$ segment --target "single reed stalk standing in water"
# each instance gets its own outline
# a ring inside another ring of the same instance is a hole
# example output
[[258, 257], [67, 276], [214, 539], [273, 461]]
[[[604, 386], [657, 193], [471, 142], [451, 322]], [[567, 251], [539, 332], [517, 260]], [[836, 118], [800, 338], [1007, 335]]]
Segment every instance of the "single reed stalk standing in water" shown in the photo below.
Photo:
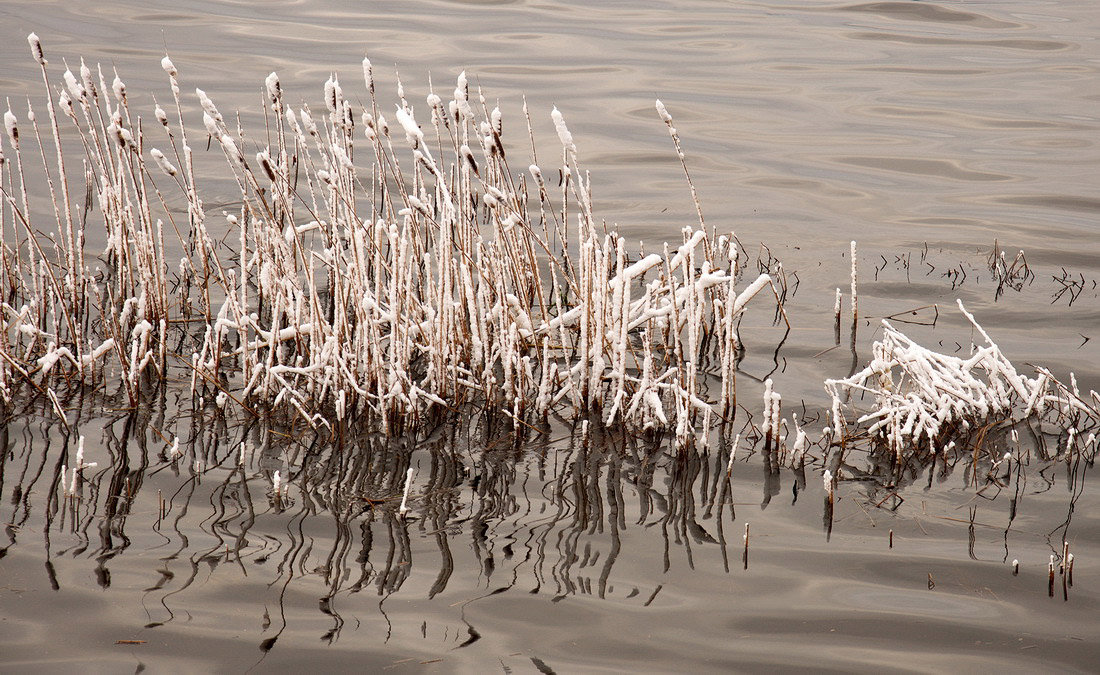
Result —
[[399, 509], [399, 514], [403, 519], [409, 510], [407, 502], [414, 472], [414, 468], [410, 468], [407, 470], [406, 479], [404, 485], [402, 500]]
[[1052, 598], [1054, 597], [1055, 578], [1055, 556], [1051, 553], [1048, 565], [1048, 596]]
[[743, 552], [743, 567], [746, 571], [748, 568], [749, 538], [750, 534], [750, 528], [748, 523], [746, 523], [745, 528], [745, 532], [743, 536], [744, 547]]
[[841, 324], [842, 302], [842, 294], [840, 288], [838, 287], [835, 292], [834, 314], [835, 320], [835, 325], [834, 329], [835, 335], [835, 344], [839, 345], [841, 341]]
[[1063, 599], [1064, 601], [1068, 601], [1068, 574], [1069, 546], [1068, 541], [1063, 541], [1063, 552], [1061, 568]]
[[850, 281], [852, 326], [851, 330], [852, 344], [855, 345], [858, 317], [859, 313], [858, 306], [858, 302], [857, 283], [858, 279], [857, 270], [857, 244], [855, 240], [850, 241], [850, 249], [851, 277]]
[[[655, 106], [659, 115], [668, 128], [670, 136], [674, 143], [675, 148], [689, 186], [693, 203], [695, 206], [701, 230], [706, 231], [704, 219], [701, 206], [694, 183], [691, 178], [686, 162], [686, 158], [682, 149], [678, 133], [673, 123], [673, 119], [662, 102], [657, 99]], [[712, 230], [710, 238], [714, 239], [714, 233]]]

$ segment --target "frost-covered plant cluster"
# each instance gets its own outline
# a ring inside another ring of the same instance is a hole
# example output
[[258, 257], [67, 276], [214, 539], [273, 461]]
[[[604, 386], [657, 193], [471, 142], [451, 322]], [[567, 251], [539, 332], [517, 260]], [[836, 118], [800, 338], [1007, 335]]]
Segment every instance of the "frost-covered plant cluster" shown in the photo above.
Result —
[[[1017, 422], [1034, 417], [1051, 420], [1070, 431], [1070, 438], [1100, 424], [1100, 395], [1094, 391], [1083, 397], [1074, 380], [1067, 387], [1044, 369], [1037, 368], [1033, 378], [1020, 373], [960, 301], [957, 306], [985, 342], [974, 346], [969, 357], [941, 354], [920, 345], [883, 320], [884, 337], [873, 344], [870, 365], [846, 379], [827, 380], [825, 385], [832, 398], [833, 435], [841, 439], [850, 425], [844, 411], [852, 406], [853, 399], [865, 395], [874, 401], [873, 407], [854, 423], [894, 452], [900, 460], [915, 453], [939, 453], [956, 438], [967, 438], [981, 425], [996, 422]], [[1088, 436], [1087, 443], [1095, 451], [1095, 436]]]
[[[514, 171], [504, 139], [504, 116], [460, 75], [449, 97], [431, 91], [414, 106], [400, 83], [393, 106], [378, 103], [370, 61], [362, 62], [366, 104], [357, 107], [334, 76], [325, 83], [323, 107], [289, 106], [275, 72], [264, 85], [265, 132], [251, 137], [201, 89], [185, 95], [172, 60], [163, 58], [173, 112], [154, 102], [151, 121], [140, 116], [119, 76], [83, 64], [53, 81], [39, 40], [28, 38], [48, 93], [44, 114], [6, 110], [0, 152], [0, 313], [0, 402], [10, 405], [22, 396], [45, 397], [63, 422], [68, 394], [90, 386], [117, 392], [137, 406], [148, 388], [182, 378], [199, 401], [282, 415], [325, 428], [346, 420], [391, 434], [422, 427], [458, 412], [481, 410], [502, 414], [517, 429], [552, 415], [601, 420], [605, 425], [673, 432], [680, 445], [706, 445], [712, 424], [735, 416], [740, 320], [749, 302], [763, 291], [780, 299], [782, 280], [763, 274], [741, 284], [745, 261], [736, 237], [707, 230], [693, 189], [699, 220], [675, 242], [647, 251], [609, 230], [595, 215], [590, 177], [580, 168], [576, 143], [560, 110], [550, 112], [562, 149], [549, 181], [537, 162], [529, 114], [523, 113], [534, 163]], [[780, 394], [766, 381], [763, 422], [749, 432], [785, 464], [801, 464], [814, 443], [848, 448], [863, 431], [901, 456], [942, 448], [980, 424], [1033, 417], [1056, 421], [1079, 438], [1099, 424], [1100, 396], [1082, 394], [1041, 369], [1032, 377], [1020, 375], [968, 313], [986, 343], [966, 358], [940, 354], [918, 345], [887, 323], [869, 366], [849, 378], [825, 382], [832, 399], [832, 423], [822, 439], [812, 441], [796, 415], [782, 419]], [[222, 155], [240, 192], [232, 212], [213, 212], [204, 202], [195, 166], [206, 147]], [[671, 114], [658, 100], [656, 110], [685, 161]], [[194, 102], [202, 113], [201, 131], [185, 121]], [[857, 320], [855, 246], [852, 242], [852, 307]], [[90, 251], [88, 241], [106, 241], [104, 251]]]
[[[314, 426], [352, 419], [394, 433], [470, 406], [502, 412], [518, 423], [552, 414], [599, 416], [608, 424], [673, 430], [684, 440], [704, 421], [733, 415], [739, 320], [750, 298], [775, 287], [765, 273], [738, 290], [738, 242], [704, 227], [684, 228], [681, 242], [638, 254], [594, 215], [591, 181], [578, 165], [576, 145], [559, 110], [551, 114], [561, 142], [560, 181], [547, 181], [536, 162], [517, 172], [509, 165], [502, 112], [470, 87], [463, 73], [449, 98], [432, 92], [414, 106], [400, 85], [395, 106], [378, 103], [370, 61], [362, 63], [368, 103], [358, 108], [335, 77], [326, 82], [322, 109], [290, 106], [275, 72], [265, 80], [266, 133], [250, 137], [199, 88], [193, 94], [202, 111], [202, 131], [184, 121], [190, 98], [171, 59], [163, 58], [174, 110], [153, 105], [152, 120], [137, 113], [119, 76], [83, 64], [54, 83], [37, 36], [29, 38], [47, 90], [46, 113], [6, 111], [0, 216], [4, 336], [0, 340], [0, 399], [10, 403], [22, 387], [46, 395], [65, 419], [56, 391], [76, 385], [117, 386], [135, 405], [148, 385], [183, 375], [199, 398], [299, 416]], [[239, 209], [215, 214], [205, 205], [196, 176], [196, 156], [208, 146], [221, 151], [239, 188]], [[40, 160], [49, 197], [33, 196], [30, 164]], [[107, 241], [106, 250], [90, 252], [84, 242], [93, 237]], [[678, 143], [666, 109], [657, 107]]]

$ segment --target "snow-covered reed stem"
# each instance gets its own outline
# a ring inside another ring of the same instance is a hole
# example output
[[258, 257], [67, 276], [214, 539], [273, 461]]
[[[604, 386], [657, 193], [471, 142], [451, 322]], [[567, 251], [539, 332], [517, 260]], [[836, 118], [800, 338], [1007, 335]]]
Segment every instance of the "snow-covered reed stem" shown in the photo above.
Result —
[[855, 240], [850, 241], [850, 253], [851, 271], [850, 278], [852, 323], [854, 327], [858, 320], [858, 299], [857, 286], [858, 278], [857, 255], [857, 245]]
[[[656, 100], [655, 105], [658, 114], [667, 127], [678, 157], [680, 161], [687, 181], [698, 218], [700, 228], [705, 231], [706, 227], [701, 206], [694, 183], [691, 178], [679, 136], [671, 115], [664, 104], [660, 100]], [[712, 230], [711, 239], [715, 236]]]

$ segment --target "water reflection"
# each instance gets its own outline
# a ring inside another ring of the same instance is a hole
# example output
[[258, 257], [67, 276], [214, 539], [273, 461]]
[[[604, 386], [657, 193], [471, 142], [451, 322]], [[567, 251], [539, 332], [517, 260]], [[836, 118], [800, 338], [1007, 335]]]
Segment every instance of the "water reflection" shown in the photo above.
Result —
[[[1003, 533], [1002, 563], [1011, 559], [1018, 512], [1037, 496], [1064, 485], [1065, 519], [1045, 535], [1059, 561], [1094, 457], [1075, 451], [1073, 442], [1029, 426], [988, 430], [982, 448], [899, 458], [889, 452], [858, 453], [834, 446], [795, 454], [748, 422], [739, 432], [736, 461], [730, 462], [731, 439], [723, 435], [684, 448], [661, 436], [636, 437], [557, 422], [513, 436], [500, 421], [476, 416], [420, 436], [391, 439], [339, 429], [332, 437], [253, 419], [235, 420], [215, 408], [186, 407], [162, 389], [148, 406], [102, 418], [83, 416], [64, 429], [50, 410], [23, 411], [0, 429], [5, 450], [0, 463], [7, 540], [0, 559], [17, 547], [41, 561], [49, 588], [68, 592], [70, 560], [89, 560], [96, 584], [113, 592], [116, 566], [141, 579], [145, 630], [163, 629], [209, 609], [211, 589], [224, 589], [243, 613], [259, 615], [264, 653], [292, 626], [288, 611], [309, 594], [324, 623], [319, 639], [335, 644], [350, 622], [361, 622], [360, 594], [374, 596], [388, 635], [408, 626], [390, 621], [387, 603], [392, 596], [458, 604], [461, 622], [445, 630], [454, 648], [472, 645], [481, 635], [465, 611], [473, 601], [510, 592], [543, 595], [554, 603], [577, 595], [645, 607], [680, 573], [726, 574], [749, 566], [750, 544], [745, 518], [751, 486], [762, 489], [761, 510], [789, 491], [791, 506], [806, 492], [823, 495], [821, 521], [828, 536], [844, 517], [897, 513], [907, 504], [928, 498], [935, 483], [966, 488], [968, 511], [946, 518], [968, 528], [968, 556], [981, 559], [979, 529], [993, 526], [1007, 499], [1010, 511]], [[824, 469], [844, 479], [825, 490], [818, 478]], [[80, 464], [76, 458], [81, 433], [85, 449]]]

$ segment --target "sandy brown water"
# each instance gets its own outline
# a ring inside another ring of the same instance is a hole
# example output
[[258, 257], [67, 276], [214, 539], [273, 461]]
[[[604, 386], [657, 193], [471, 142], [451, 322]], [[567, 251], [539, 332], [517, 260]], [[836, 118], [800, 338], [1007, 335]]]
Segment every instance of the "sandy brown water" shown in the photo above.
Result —
[[[170, 388], [161, 404], [133, 415], [103, 409], [98, 401], [70, 401], [90, 462], [79, 500], [52, 496], [67, 438], [39, 411], [24, 411], [5, 425], [0, 473], [0, 670], [213, 671], [330, 669], [546, 672], [767, 670], [883, 671], [1096, 670], [1100, 508], [1087, 464], [1035, 460], [1000, 489], [975, 490], [964, 462], [929, 467], [897, 484], [858, 456], [840, 490], [830, 537], [824, 532], [821, 465], [771, 472], [762, 453], [744, 454], [725, 489], [722, 448], [687, 458], [641, 439], [592, 436], [560, 423], [514, 447], [486, 429], [460, 429], [388, 444], [368, 437], [337, 445], [283, 437], [246, 419], [193, 412], [187, 392]], [[755, 259], [765, 245], [799, 284], [787, 307], [794, 326], [784, 342], [768, 308], [749, 311], [740, 394], [752, 401], [769, 373], [788, 404], [824, 425], [822, 380], [847, 375], [854, 361], [848, 343], [833, 347], [833, 289], [848, 287], [849, 240], [859, 241], [861, 320], [854, 359], [865, 363], [879, 318], [938, 303], [936, 327], [906, 325], [926, 343], [953, 354], [973, 337], [953, 305], [960, 297], [1015, 362], [1040, 364], [1100, 388], [1099, 186], [1100, 6], [1090, 2], [674, 2], [652, 3], [473, 2], [178, 2], [173, 6], [113, 1], [0, 3], [0, 92], [19, 111], [42, 90], [24, 38], [32, 30], [41, 35], [52, 65], [84, 59], [117, 68], [138, 108], [169, 97], [159, 62], [167, 47], [186, 88], [203, 87], [224, 111], [240, 107], [246, 123], [258, 121], [263, 78], [275, 69], [292, 100], [318, 101], [323, 80], [335, 71], [352, 97], [363, 89], [359, 61], [369, 54], [385, 101], [401, 75], [409, 100], [423, 101], [430, 80], [445, 92], [464, 68], [502, 108], [512, 143], [522, 143], [521, 101], [528, 99], [542, 158], [558, 151], [549, 109], [563, 110], [594, 183], [598, 212], [633, 238], [654, 245], [697, 221], [688, 187], [652, 101], [660, 97], [674, 116], [708, 224], [736, 232]], [[1010, 253], [1023, 249], [1036, 276], [1020, 290], [999, 293], [986, 261], [995, 243]], [[1048, 598], [1047, 562], [1065, 537], [1075, 555], [1074, 587]], [[397, 517], [401, 487], [408, 467], [416, 469], [409, 518]], [[209, 189], [232, 200], [235, 189], [210, 159]], [[284, 500], [270, 492], [275, 470], [294, 476]], [[160, 434], [179, 437], [183, 456], [171, 462]], [[745, 523], [751, 527], [747, 570], [742, 557]], [[236, 465], [241, 443], [249, 450], [243, 470]]]

